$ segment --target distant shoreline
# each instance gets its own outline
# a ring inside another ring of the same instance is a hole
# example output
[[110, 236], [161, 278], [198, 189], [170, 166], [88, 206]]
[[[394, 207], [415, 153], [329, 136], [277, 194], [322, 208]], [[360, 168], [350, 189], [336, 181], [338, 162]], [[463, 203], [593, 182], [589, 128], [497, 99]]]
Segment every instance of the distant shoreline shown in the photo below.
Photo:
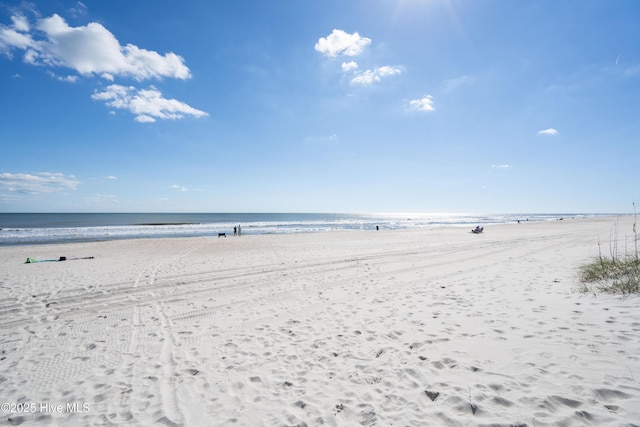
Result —
[[132, 224], [135, 226], [159, 226], [178, 225], [196, 225], [201, 223], [193, 222], [162, 222], [160, 223], [142, 223]]
[[621, 217], [615, 214], [592, 214], [570, 213], [540, 214], [348, 214], [239, 214], [0, 214], [0, 246], [17, 246], [37, 244], [49, 244], [147, 238], [200, 237], [217, 236], [220, 232], [231, 236], [234, 227], [241, 226], [244, 235], [313, 233], [340, 230], [393, 230], [450, 227], [474, 228], [479, 225], [489, 227], [499, 224], [542, 222], [588, 218]]

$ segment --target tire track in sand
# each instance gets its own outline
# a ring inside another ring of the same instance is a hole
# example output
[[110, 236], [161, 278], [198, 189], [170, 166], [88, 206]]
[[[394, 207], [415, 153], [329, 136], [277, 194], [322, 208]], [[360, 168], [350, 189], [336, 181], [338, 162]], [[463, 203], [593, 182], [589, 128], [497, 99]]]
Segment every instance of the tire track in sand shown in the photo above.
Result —
[[[177, 402], [175, 386], [173, 382], [175, 377], [175, 362], [173, 355], [174, 340], [171, 321], [165, 313], [164, 302], [154, 303], [147, 302], [139, 304], [134, 297], [134, 303], [130, 305], [131, 312], [130, 319], [131, 333], [129, 337], [128, 354], [124, 355], [118, 372], [122, 378], [121, 385], [120, 416], [124, 421], [128, 421], [135, 417], [131, 407], [133, 402], [141, 400], [150, 395], [149, 389], [157, 385], [160, 397], [161, 405], [154, 421], [161, 421], [166, 424], [182, 425], [184, 418]], [[159, 352], [152, 353], [158, 355], [154, 364], [152, 359], [140, 362], [144, 355], [140, 347], [140, 334], [145, 330], [144, 326], [147, 322], [151, 323], [155, 320], [160, 322], [161, 336], [156, 346], [160, 347]], [[198, 248], [194, 246], [178, 254], [164, 259], [152, 266], [151, 270], [145, 268], [139, 272], [133, 284], [134, 290], [142, 286], [146, 288], [153, 288], [160, 269], [168, 263], [184, 257]], [[161, 372], [156, 375], [149, 373], [150, 369]], [[135, 372], [139, 369], [147, 369], [143, 372]], [[164, 412], [164, 417], [160, 416], [159, 412]]]

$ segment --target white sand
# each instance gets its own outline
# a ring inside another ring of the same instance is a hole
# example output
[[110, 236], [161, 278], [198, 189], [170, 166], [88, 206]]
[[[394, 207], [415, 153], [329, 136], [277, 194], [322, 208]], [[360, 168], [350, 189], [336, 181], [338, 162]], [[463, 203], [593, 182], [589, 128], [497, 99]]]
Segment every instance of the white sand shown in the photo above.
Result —
[[[290, 425], [467, 426], [471, 425], [602, 426], [640, 425], [640, 298], [577, 293], [576, 267], [598, 254], [598, 237], [605, 251], [617, 220], [619, 241], [631, 235], [632, 217], [489, 226], [481, 236], [460, 228], [207, 238], [138, 240], [0, 248], [0, 401], [30, 413], [0, 412], [0, 423], [31, 425], [102, 425], [269, 426]], [[27, 257], [49, 259], [94, 256], [92, 260], [23, 264]]]

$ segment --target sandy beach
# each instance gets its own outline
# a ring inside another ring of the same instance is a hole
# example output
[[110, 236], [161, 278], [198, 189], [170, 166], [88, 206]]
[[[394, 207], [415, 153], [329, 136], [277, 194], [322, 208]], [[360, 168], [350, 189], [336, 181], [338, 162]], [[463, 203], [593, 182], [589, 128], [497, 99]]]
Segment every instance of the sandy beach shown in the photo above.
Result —
[[[640, 426], [640, 298], [578, 293], [577, 267], [598, 255], [598, 241], [607, 256], [612, 235], [631, 243], [633, 217], [612, 217], [489, 226], [479, 236], [459, 227], [390, 231], [343, 231], [303, 234], [129, 240], [0, 248], [0, 403], [0, 424], [16, 425], [219, 426], [373, 425], [380, 426]], [[47, 260], [64, 256], [68, 261], [25, 264], [27, 258]]]

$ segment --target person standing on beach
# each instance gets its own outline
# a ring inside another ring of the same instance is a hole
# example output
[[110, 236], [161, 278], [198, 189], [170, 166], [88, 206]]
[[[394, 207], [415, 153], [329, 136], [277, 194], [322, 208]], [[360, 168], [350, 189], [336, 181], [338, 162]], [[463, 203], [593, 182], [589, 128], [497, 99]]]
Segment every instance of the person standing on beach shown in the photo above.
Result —
[[241, 229], [240, 225], [238, 225], [237, 229], [237, 233], [239, 237], [241, 234]]
[[234, 226], [233, 230], [234, 232], [234, 236], [238, 235], [237, 234], [237, 227]]

